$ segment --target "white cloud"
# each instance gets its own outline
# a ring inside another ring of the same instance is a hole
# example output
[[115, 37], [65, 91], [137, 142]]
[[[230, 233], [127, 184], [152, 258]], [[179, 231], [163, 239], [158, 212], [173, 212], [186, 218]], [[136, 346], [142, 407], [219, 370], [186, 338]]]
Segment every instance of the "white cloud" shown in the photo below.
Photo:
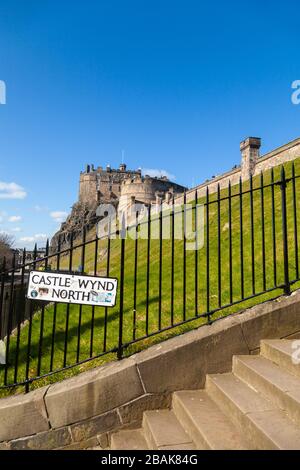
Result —
[[11, 230], [13, 232], [21, 232], [22, 231], [20, 227], [16, 227]]
[[47, 235], [45, 234], [37, 234], [34, 236], [36, 240], [41, 241], [46, 241], [47, 239]]
[[35, 240], [35, 238], [33, 237], [24, 237], [20, 238], [20, 241], [28, 243], [36, 241]]
[[42, 206], [38, 204], [36, 204], [33, 208], [33, 210], [39, 213], [42, 212], [47, 212], [49, 210], [46, 206]]
[[0, 181], [0, 199], [24, 199], [27, 195], [27, 194], [23, 187], [13, 182], [9, 183], [3, 182]]
[[50, 213], [50, 217], [56, 222], [61, 222], [65, 221], [66, 217], [67, 217], [68, 213], [64, 211], [54, 211]]
[[0, 211], [0, 223], [4, 221], [4, 217], [8, 216], [6, 215], [8, 214], [4, 211]]
[[14, 222], [18, 222], [22, 220], [22, 217], [20, 216], [10, 216], [8, 219], [8, 221], [14, 223]]
[[47, 239], [47, 235], [45, 234], [35, 234], [34, 236], [30, 236], [22, 237], [21, 236], [20, 241], [27, 243], [29, 243], [37, 241], [46, 241]]
[[163, 169], [157, 169], [143, 168], [142, 170], [142, 174], [144, 175], [148, 175], [151, 177], [157, 177], [162, 178], [160, 177], [166, 176], [169, 180], [173, 181], [176, 180], [176, 176]]

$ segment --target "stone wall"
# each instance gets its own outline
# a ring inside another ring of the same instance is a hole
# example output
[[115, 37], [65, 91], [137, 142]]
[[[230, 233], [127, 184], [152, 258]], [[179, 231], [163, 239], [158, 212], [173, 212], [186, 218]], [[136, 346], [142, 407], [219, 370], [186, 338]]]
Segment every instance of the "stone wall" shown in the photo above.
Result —
[[100, 167], [94, 171], [93, 167], [88, 166], [87, 171], [80, 174], [79, 195], [79, 203], [93, 208], [101, 203], [110, 203], [114, 201], [120, 203], [121, 208], [128, 205], [124, 202], [134, 196], [137, 201], [149, 204], [156, 202], [157, 193], [161, 193], [161, 197], [164, 198], [166, 193], [171, 190], [174, 194], [183, 193], [186, 188], [170, 181], [166, 177], [158, 178], [154, 178], [146, 175], [145, 177], [141, 175], [141, 170], [132, 171], [126, 169], [126, 165], [122, 164], [118, 170], [108, 167], [104, 170]]
[[159, 203], [164, 200], [167, 194], [174, 194], [175, 196], [184, 192], [186, 188], [175, 183], [171, 182], [166, 179], [154, 178], [150, 178], [149, 176], [141, 177], [142, 176], [132, 179], [128, 179], [124, 181], [121, 187], [121, 195], [119, 201], [119, 211], [126, 210], [131, 203], [131, 198], [133, 198], [133, 202], [142, 203], [148, 205], [158, 202]]
[[204, 387], [206, 374], [227, 372], [231, 370], [232, 356], [238, 354], [254, 354], [258, 352], [261, 339], [300, 337], [300, 290], [287, 297], [283, 296], [273, 301], [269, 301], [213, 323], [161, 343], [121, 361], [107, 364], [56, 384], [50, 385], [24, 395], [19, 395], [0, 399], [0, 449], [79, 449], [99, 445], [103, 448], [107, 447], [111, 433], [123, 428], [140, 427], [143, 411], [170, 407], [172, 392], [183, 389], [198, 389]]
[[101, 166], [96, 169], [93, 166], [87, 165], [86, 171], [80, 174], [79, 191], [79, 202], [83, 204], [94, 206], [103, 203], [108, 203], [119, 199], [121, 192], [121, 185], [126, 180], [141, 176], [141, 170], [127, 170], [125, 164], [121, 164], [119, 169], [113, 169], [108, 165], [104, 170]]
[[[228, 187], [229, 181], [233, 186], [239, 183], [240, 177], [244, 181], [249, 179], [250, 175], [254, 176], [258, 175], [262, 172], [282, 164], [300, 157], [300, 138], [294, 140], [268, 153], [263, 156], [259, 157], [260, 138], [250, 137], [249, 138], [240, 143], [241, 155], [241, 166], [234, 168], [230, 171], [218, 176], [211, 180], [207, 181], [200, 185], [186, 192], [187, 202], [194, 200], [196, 191], [199, 198], [204, 197], [208, 187], [209, 193], [213, 193], [217, 191], [218, 185], [220, 185], [220, 190]], [[175, 200], [178, 205], [183, 203], [183, 197], [181, 196]]]
[[87, 203], [92, 205], [97, 203], [97, 176], [96, 172], [90, 172], [86, 173], [81, 173], [80, 175], [79, 188], [79, 202], [85, 204], [83, 203]]
[[261, 171], [265, 171], [273, 167], [293, 160], [300, 157], [300, 138], [299, 138], [283, 146], [278, 148], [262, 157], [256, 163], [254, 171], [254, 175], [258, 175]]
[[74, 239], [82, 234], [84, 228], [88, 230], [95, 226], [100, 219], [97, 215], [97, 207], [101, 204], [113, 204], [120, 212], [129, 210], [132, 206], [132, 202], [142, 203], [147, 205], [155, 203], [158, 196], [163, 200], [171, 190], [173, 194], [183, 193], [186, 188], [170, 181], [166, 177], [158, 178], [153, 178], [149, 176], [142, 177], [141, 170], [127, 170], [125, 164], [121, 164], [119, 169], [112, 169], [108, 165], [105, 170], [101, 167], [94, 169], [93, 165], [87, 165], [86, 171], [81, 172], [79, 186], [79, 197], [77, 202], [73, 206], [71, 212], [66, 221], [62, 224], [60, 229], [53, 237], [51, 241], [51, 249], [54, 250], [58, 247], [58, 242], [60, 239], [60, 247], [68, 245], [72, 232]]

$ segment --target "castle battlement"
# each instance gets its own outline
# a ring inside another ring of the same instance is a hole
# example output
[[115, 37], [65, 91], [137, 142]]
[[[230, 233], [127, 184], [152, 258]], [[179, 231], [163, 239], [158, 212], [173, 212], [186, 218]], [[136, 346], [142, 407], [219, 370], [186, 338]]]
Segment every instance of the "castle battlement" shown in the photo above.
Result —
[[102, 203], [118, 203], [124, 196], [128, 197], [135, 196], [138, 200], [147, 204], [155, 202], [156, 198], [155, 193], [158, 191], [166, 193], [171, 189], [177, 194], [183, 193], [186, 188], [170, 181], [165, 177], [152, 177], [148, 175], [142, 175], [141, 169], [133, 170], [128, 170], [126, 164], [122, 163], [117, 170], [107, 165], [104, 170], [102, 166], [96, 168], [91, 164], [86, 165], [85, 171], [80, 172], [79, 195], [79, 203], [87, 205], [92, 209]]
[[72, 210], [66, 221], [51, 241], [53, 245], [57, 244], [58, 238], [60, 238], [61, 243], [67, 243], [70, 238], [71, 233], [76, 236], [82, 233], [83, 228], [90, 229], [96, 224], [99, 219], [97, 215], [97, 209], [100, 204], [112, 204], [120, 211], [127, 210], [135, 203], [141, 203], [147, 206], [154, 204], [164, 199], [168, 202], [173, 194], [178, 196], [184, 192], [187, 188], [172, 182], [165, 177], [152, 177], [148, 175], [142, 175], [141, 169], [133, 170], [127, 169], [126, 164], [121, 163], [119, 168], [115, 169], [108, 165], [104, 168], [101, 166], [96, 167], [92, 164], [87, 164], [85, 170], [80, 172], [79, 183], [79, 194], [78, 201], [73, 205]]

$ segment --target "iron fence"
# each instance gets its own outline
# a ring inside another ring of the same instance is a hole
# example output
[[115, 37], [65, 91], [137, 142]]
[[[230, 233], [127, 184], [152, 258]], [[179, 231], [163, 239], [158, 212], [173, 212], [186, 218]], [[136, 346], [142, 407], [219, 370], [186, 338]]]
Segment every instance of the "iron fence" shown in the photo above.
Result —
[[[100, 363], [105, 360], [122, 357], [148, 345], [151, 337], [155, 341], [160, 340], [168, 334], [179, 334], [189, 328], [210, 324], [221, 317], [235, 312], [236, 308], [291, 292], [299, 280], [298, 237], [299, 224], [298, 209], [299, 188], [297, 183], [299, 177], [293, 164], [286, 170], [282, 167], [242, 182], [222, 188], [218, 184], [214, 192], [197, 193], [184, 195], [179, 204], [173, 199], [167, 208], [160, 207], [156, 215], [149, 209], [142, 216], [136, 211], [134, 223], [125, 224], [123, 220], [118, 230], [112, 231], [102, 236], [92, 236], [83, 231], [81, 240], [71, 237], [67, 246], [60, 243], [53, 250], [47, 241], [45, 257], [38, 259], [36, 246], [33, 260], [27, 263], [25, 249], [22, 263], [10, 269], [3, 267], [0, 277], [0, 339], [2, 343], [2, 357], [0, 367], [0, 389], [24, 386], [27, 392], [33, 382], [57, 374], [57, 380], [65, 377], [72, 369], [81, 370], [83, 364], [96, 359]], [[119, 281], [116, 307], [111, 308], [64, 303], [34, 301], [26, 298], [28, 272], [37, 269], [49, 272], [85, 273], [96, 276], [117, 277]]]

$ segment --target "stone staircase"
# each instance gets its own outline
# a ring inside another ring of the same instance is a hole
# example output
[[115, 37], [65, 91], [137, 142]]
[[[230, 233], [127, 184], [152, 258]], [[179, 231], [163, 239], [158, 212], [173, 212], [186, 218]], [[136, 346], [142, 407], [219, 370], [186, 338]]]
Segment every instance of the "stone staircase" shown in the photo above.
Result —
[[136, 430], [122, 430], [111, 435], [111, 449], [119, 450], [152, 449], [159, 450], [226, 449], [300, 449], [300, 366], [292, 362], [293, 340], [263, 340], [261, 344], [260, 355], [240, 356], [233, 356], [232, 372], [228, 373], [207, 375], [205, 390], [173, 392], [171, 410], [144, 411], [142, 427]]

